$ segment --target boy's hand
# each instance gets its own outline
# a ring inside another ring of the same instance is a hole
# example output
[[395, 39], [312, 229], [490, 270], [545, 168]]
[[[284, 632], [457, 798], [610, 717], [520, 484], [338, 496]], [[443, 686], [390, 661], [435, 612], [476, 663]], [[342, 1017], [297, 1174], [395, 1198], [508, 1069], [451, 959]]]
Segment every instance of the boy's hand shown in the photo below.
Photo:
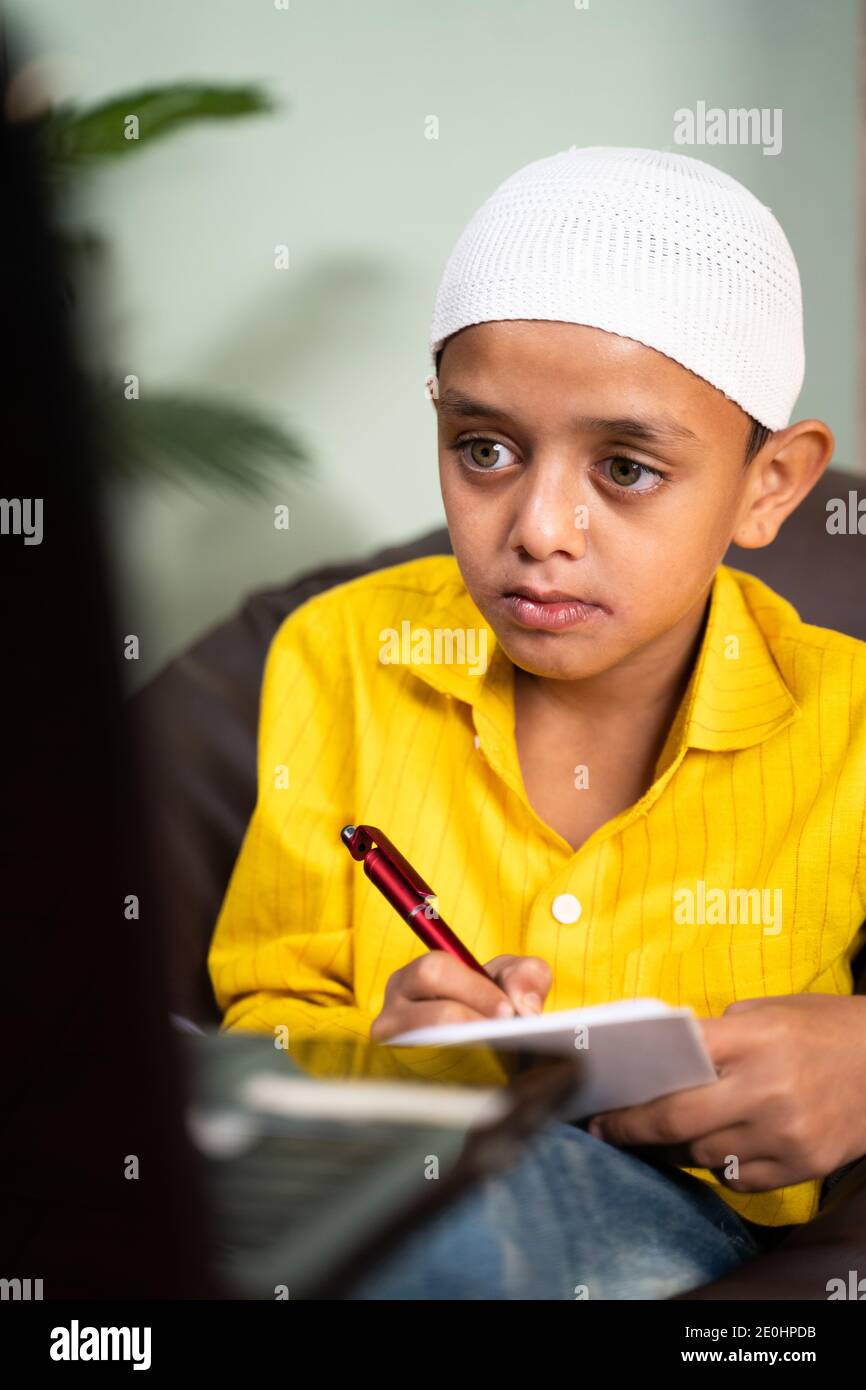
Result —
[[722, 1017], [698, 1020], [707, 1049], [720, 1077], [715, 1083], [674, 1093], [645, 1104], [611, 1111], [598, 1118], [599, 1138], [623, 1146], [664, 1145], [669, 1150], [664, 1156], [677, 1165], [711, 1169], [718, 1180], [737, 1192], [761, 1191], [822, 1177], [866, 1152], [866, 997], [802, 994], [739, 1001], [727, 1007]]
[[443, 950], [433, 950], [391, 974], [386, 988], [382, 1010], [370, 1026], [371, 1041], [381, 1042], [409, 1030], [442, 1024], [541, 1012], [552, 978], [551, 968], [541, 958], [500, 955], [487, 962], [484, 967], [492, 978], [487, 979]]

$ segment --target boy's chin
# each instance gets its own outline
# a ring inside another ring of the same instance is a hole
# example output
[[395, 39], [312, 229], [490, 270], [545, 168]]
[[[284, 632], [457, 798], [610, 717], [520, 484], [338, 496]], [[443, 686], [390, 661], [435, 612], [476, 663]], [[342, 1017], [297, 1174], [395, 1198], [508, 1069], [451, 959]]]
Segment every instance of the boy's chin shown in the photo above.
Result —
[[582, 651], [574, 641], [569, 642], [566, 634], [516, 634], [497, 634], [500, 645], [512, 664], [531, 675], [544, 678], [576, 681], [601, 674], [617, 663], [598, 650], [590, 650], [585, 644]]

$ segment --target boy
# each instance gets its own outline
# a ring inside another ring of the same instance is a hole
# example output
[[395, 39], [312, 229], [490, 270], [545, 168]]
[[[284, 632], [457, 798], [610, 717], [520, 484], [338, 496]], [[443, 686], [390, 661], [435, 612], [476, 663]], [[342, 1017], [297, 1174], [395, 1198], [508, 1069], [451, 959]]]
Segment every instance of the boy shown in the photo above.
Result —
[[[866, 643], [801, 623], [793, 607], [756, 579], [720, 564], [729, 545], [766, 546], [828, 465], [835, 440], [820, 419], [788, 424], [804, 373], [800, 282], [792, 252], [772, 213], [732, 178], [693, 158], [646, 150], [576, 147], [519, 169], [473, 216], [449, 259], [436, 300], [428, 388], [438, 419], [440, 480], [454, 556], [425, 558], [360, 578], [308, 601], [282, 624], [269, 651], [262, 691], [258, 803], [220, 915], [208, 963], [226, 1028], [288, 1029], [292, 1050], [327, 1058], [327, 1037], [388, 1037], [428, 1024], [652, 995], [696, 1010], [718, 1082], [602, 1117], [602, 1130], [552, 1124], [513, 1173], [480, 1186], [370, 1283], [363, 1297], [571, 1297], [579, 1284], [594, 1297], [665, 1297], [716, 1277], [817, 1214], [821, 1176], [866, 1152], [866, 999], [854, 995], [850, 965], [866, 910]], [[426, 951], [341, 849], [339, 828], [360, 821], [381, 826], [439, 895], [444, 915], [492, 976], [489, 982], [443, 953]]]

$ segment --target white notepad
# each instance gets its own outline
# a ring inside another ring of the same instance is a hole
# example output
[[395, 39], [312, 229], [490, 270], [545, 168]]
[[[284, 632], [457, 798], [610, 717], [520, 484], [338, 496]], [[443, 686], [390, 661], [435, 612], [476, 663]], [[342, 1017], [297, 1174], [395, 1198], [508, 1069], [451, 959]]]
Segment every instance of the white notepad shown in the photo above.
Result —
[[675, 1008], [655, 999], [635, 999], [546, 1014], [441, 1025], [411, 1031], [389, 1039], [387, 1046], [489, 1046], [577, 1057], [583, 1064], [583, 1075], [562, 1117], [576, 1120], [608, 1110], [643, 1103], [669, 1093], [714, 1082], [718, 1077], [703, 1041], [695, 1013], [688, 1007]]

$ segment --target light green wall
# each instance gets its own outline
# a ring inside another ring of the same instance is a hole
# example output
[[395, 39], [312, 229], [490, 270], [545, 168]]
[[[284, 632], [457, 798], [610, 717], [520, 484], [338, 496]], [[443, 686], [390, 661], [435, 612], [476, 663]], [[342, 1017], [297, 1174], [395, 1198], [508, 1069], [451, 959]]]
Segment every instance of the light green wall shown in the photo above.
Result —
[[[752, 146], [684, 150], [710, 159], [746, 183], [779, 216], [800, 263], [806, 308], [807, 378], [797, 415], [821, 415], [836, 431], [841, 466], [860, 467], [856, 432], [857, 0], [590, 0], [587, 10], [565, 0], [292, 0], [286, 12], [268, 0], [20, 0], [12, 8], [35, 56], [56, 59], [60, 94], [88, 102], [130, 87], [176, 79], [262, 80], [286, 105], [277, 115], [189, 131], [93, 178], [86, 212], [113, 243], [108, 318], [118, 366], [149, 383], [234, 395], [267, 406], [302, 434], [315, 458], [311, 482], [283, 487], [258, 504], [160, 487], [111, 491], [112, 541], [124, 581], [117, 612], [121, 630], [142, 635], [142, 658], [127, 674], [135, 686], [258, 585], [278, 583], [315, 564], [365, 553], [441, 524], [432, 409], [423, 396], [427, 331], [443, 262], [468, 217], [499, 182], [524, 163], [575, 143], [672, 147], [676, 108], [696, 106], [783, 108], [783, 149], [775, 158]], [[272, 506], [286, 500], [293, 520], [288, 533], [273, 530]], [[291, 270], [273, 269], [273, 247], [290, 245]], [[438, 141], [425, 139], [425, 118], [441, 123]]]

